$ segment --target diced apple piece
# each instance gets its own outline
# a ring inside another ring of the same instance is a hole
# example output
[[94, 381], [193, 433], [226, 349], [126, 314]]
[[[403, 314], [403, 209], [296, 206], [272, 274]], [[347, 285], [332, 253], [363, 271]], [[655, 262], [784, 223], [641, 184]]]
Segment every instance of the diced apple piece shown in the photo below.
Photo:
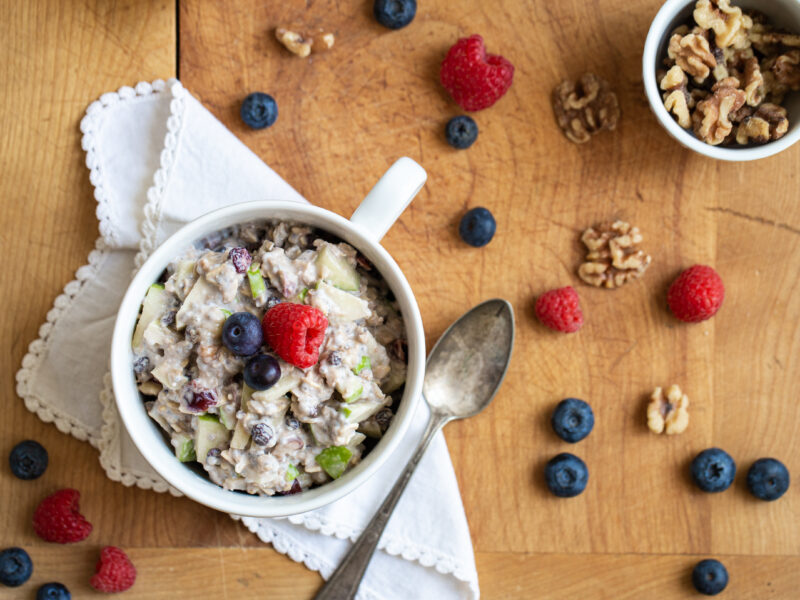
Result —
[[[175, 321], [176, 328], [179, 330], [183, 329], [187, 324], [187, 313], [193, 310], [200, 309], [209, 304], [211, 299], [219, 295], [218, 289], [203, 278], [199, 278], [195, 283], [177, 313]], [[224, 315], [221, 315], [221, 321], [224, 322]]]
[[365, 400], [342, 406], [340, 410], [342, 413], [350, 423], [359, 423], [369, 418], [381, 410], [385, 404], [381, 402]]
[[368, 437], [378, 439], [382, 437], [382, 433], [380, 427], [377, 422], [373, 420], [369, 420], [365, 422], [360, 424], [358, 431], [364, 433]]
[[346, 258], [339, 249], [330, 244], [323, 244], [319, 251], [317, 259], [317, 265], [321, 278], [328, 281], [338, 288], [349, 291], [357, 291], [360, 287], [360, 278], [354, 267], [349, 264]]
[[196, 460], [196, 454], [194, 445], [194, 441], [190, 436], [183, 434], [178, 434], [173, 436], [172, 443], [175, 449], [175, 454], [180, 462], [188, 462]]
[[237, 423], [229, 446], [234, 449], [244, 450], [246, 447], [250, 439], [250, 435], [241, 423]]
[[344, 398], [346, 403], [352, 403], [358, 400], [361, 396], [363, 392], [363, 384], [354, 391], [348, 396]]
[[407, 371], [407, 366], [403, 361], [391, 360], [391, 369], [387, 379], [381, 386], [382, 391], [386, 394], [390, 394], [400, 388], [405, 383]]
[[253, 398], [265, 403], [272, 402], [285, 395], [299, 384], [301, 378], [291, 371], [283, 375], [270, 389], [251, 393]]
[[142, 310], [133, 335], [132, 342], [132, 348], [135, 350], [141, 347], [145, 330], [153, 321], [161, 317], [166, 310], [168, 301], [168, 295], [162, 284], [152, 284], [148, 290], [142, 305]]
[[229, 431], [234, 430], [237, 422], [235, 412], [219, 409], [219, 420]]
[[309, 304], [318, 308], [327, 315], [332, 315], [340, 317], [347, 320], [354, 321], [368, 317], [370, 313], [369, 305], [366, 301], [346, 291], [344, 291], [322, 281], [317, 287], [310, 299]]
[[325, 449], [315, 457], [316, 462], [322, 467], [331, 478], [338, 479], [345, 471], [348, 463], [353, 454], [351, 450], [344, 446], [334, 446]]
[[242, 393], [241, 397], [240, 406], [241, 410], [247, 411], [247, 404], [255, 390], [251, 388], [245, 383], [243, 381], [242, 388]]
[[181, 337], [167, 327], [159, 319], [151, 322], [145, 330], [142, 336], [142, 341], [152, 347], [165, 349], [179, 342]]
[[197, 431], [194, 444], [198, 461], [204, 463], [209, 450], [216, 448], [222, 448], [227, 444], [230, 437], [230, 433], [226, 427], [214, 416], [210, 415], [202, 415], [198, 417]]
[[172, 276], [172, 288], [180, 300], [184, 300], [186, 295], [193, 285], [193, 281], [196, 277], [195, 269], [196, 265], [196, 261], [192, 260], [183, 260], [178, 263]]
[[362, 370], [371, 368], [371, 362], [369, 356], [363, 355], [359, 363], [353, 370], [354, 374], [359, 375]]
[[176, 390], [183, 386], [187, 380], [186, 376], [183, 374], [183, 370], [189, 360], [185, 360], [176, 366], [173, 361], [168, 361], [164, 360], [151, 371], [151, 375], [164, 386], [162, 387], [172, 390]]
[[366, 435], [358, 432], [355, 432], [348, 442], [347, 446], [350, 448], [354, 448], [360, 444], [366, 439]]

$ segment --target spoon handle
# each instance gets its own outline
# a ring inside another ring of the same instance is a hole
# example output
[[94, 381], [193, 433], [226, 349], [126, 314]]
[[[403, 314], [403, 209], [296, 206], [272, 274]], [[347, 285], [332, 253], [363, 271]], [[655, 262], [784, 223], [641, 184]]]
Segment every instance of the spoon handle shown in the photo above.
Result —
[[374, 552], [396, 505], [434, 435], [448, 422], [448, 417], [433, 413], [414, 454], [377, 512], [335, 571], [315, 597], [315, 600], [345, 600], [354, 598]]

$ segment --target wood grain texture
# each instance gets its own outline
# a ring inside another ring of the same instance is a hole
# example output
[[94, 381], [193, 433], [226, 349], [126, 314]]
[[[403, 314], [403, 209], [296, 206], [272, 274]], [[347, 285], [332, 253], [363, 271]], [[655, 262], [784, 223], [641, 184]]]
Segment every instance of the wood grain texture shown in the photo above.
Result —
[[[796, 195], [800, 146], [754, 164], [723, 164], [695, 155], [669, 139], [649, 112], [640, 81], [640, 53], [659, 0], [584, 2], [463, 1], [457, 10], [444, 0], [422, 2], [415, 22], [394, 33], [373, 23], [369, 1], [219, 2], [180, 0], [180, 77], [191, 91], [271, 166], [313, 202], [347, 216], [393, 159], [408, 154], [428, 169], [429, 183], [384, 240], [417, 293], [430, 345], [459, 314], [483, 299], [500, 296], [513, 302], [519, 323], [515, 356], [503, 389], [485, 415], [447, 427], [446, 434], [469, 519], [484, 598], [681, 598], [689, 595], [688, 572], [698, 557], [720, 556], [731, 570], [730, 598], [793, 598], [800, 583], [800, 498], [794, 488], [778, 503], [758, 503], [745, 491], [744, 472], [756, 457], [775, 456], [799, 473], [797, 383], [800, 372], [800, 209]], [[142, 576], [126, 598], [249, 597], [311, 598], [321, 579], [272, 551], [232, 520], [182, 499], [124, 488], [105, 479], [94, 450], [37, 421], [14, 394], [13, 374], [56, 295], [84, 260], [96, 235], [93, 199], [79, 144], [78, 122], [89, 100], [120, 85], [175, 73], [175, 5], [171, 2], [35, 1], [0, 6], [1, 192], [0, 243], [8, 258], [2, 281], [2, 389], [5, 417], [0, 425], [6, 450], [25, 436], [40, 439], [51, 450], [52, 466], [41, 481], [22, 483], [0, 469], [0, 489], [8, 500], [0, 516], [0, 543], [31, 548], [38, 582], [60, 578], [82, 598], [97, 549], [107, 542], [129, 548]], [[482, 33], [490, 50], [507, 56], [518, 68], [511, 92], [493, 107], [474, 115], [482, 133], [469, 151], [454, 151], [442, 140], [445, 121], [460, 112], [437, 83], [438, 65], [451, 42], [470, 33]], [[578, 239], [583, 227], [617, 216], [640, 226], [655, 262], [642, 281], [616, 291], [590, 289], [574, 276], [582, 254]], [[550, 89], [565, 76], [577, 77], [587, 69], [607, 77], [618, 92], [623, 112], [619, 129], [578, 148], [565, 140], [555, 125], [549, 102]], [[78, 488], [96, 531], [87, 543], [67, 550], [37, 541], [28, 524], [32, 508], [41, 496], [64, 485]], [[718, 317], [701, 325], [680, 325], [665, 309], [664, 289], [680, 270], [695, 263], [713, 264], [724, 278], [728, 296]], [[691, 397], [691, 426], [682, 436], [656, 438], [644, 426], [644, 404], [653, 387], [678, 383]], [[581, 297], [587, 323], [578, 335], [562, 336], [543, 329], [532, 315], [533, 299], [548, 288], [574, 284]], [[741, 473], [731, 491], [707, 496], [693, 489], [686, 474], [690, 457], [711, 444], [723, 447], [736, 458]], [[542, 464], [562, 450], [583, 456], [591, 472], [588, 491], [571, 501], [552, 498], [542, 484]], [[572, 395], [590, 400], [598, 420], [594, 432], [576, 447], [559, 442], [548, 428], [549, 412], [559, 399]], [[336, 32], [333, 51], [304, 61], [289, 54], [272, 37], [274, 27], [297, 21]], [[467, 206], [489, 207], [498, 220], [498, 235], [484, 250], [466, 248], [456, 237], [456, 223]], [[249, 132], [238, 120], [239, 101], [254, 89], [271, 93], [279, 103], [279, 120], [267, 131]], [[16, 592], [0, 589], [0, 598], [19, 598]]]

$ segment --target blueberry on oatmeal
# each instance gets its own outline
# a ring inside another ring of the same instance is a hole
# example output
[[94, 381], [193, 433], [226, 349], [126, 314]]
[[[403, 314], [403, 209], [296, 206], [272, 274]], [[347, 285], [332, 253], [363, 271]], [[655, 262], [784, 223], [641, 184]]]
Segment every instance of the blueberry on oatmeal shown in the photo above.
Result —
[[399, 305], [376, 267], [358, 256], [356, 249], [327, 233], [301, 224], [278, 221], [256, 221], [227, 228], [209, 235], [172, 260], [162, 283], [153, 284], [147, 291], [131, 341], [133, 353], [131, 364], [148, 414], [166, 432], [178, 461], [199, 464], [211, 481], [225, 489], [263, 495], [297, 494], [342, 476], [359, 463], [385, 433], [393, 417], [393, 399], [403, 388], [406, 376], [405, 327]]
[[259, 349], [263, 343], [263, 334], [260, 320], [254, 314], [247, 312], [237, 312], [228, 317], [224, 323], [222, 331], [222, 342], [232, 353], [242, 356], [249, 356], [255, 354]]

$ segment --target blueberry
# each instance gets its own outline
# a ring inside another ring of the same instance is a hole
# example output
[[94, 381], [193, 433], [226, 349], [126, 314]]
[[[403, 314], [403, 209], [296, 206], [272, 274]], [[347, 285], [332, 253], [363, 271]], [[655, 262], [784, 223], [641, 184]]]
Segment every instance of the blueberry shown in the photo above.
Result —
[[457, 116], [449, 120], [445, 128], [446, 140], [451, 146], [458, 149], [465, 149], [469, 147], [476, 141], [478, 134], [478, 127], [474, 120], [468, 116]]
[[269, 355], [261, 354], [250, 358], [245, 367], [244, 372], [244, 380], [247, 385], [253, 389], [259, 391], [265, 390], [273, 386], [281, 378], [281, 370], [280, 365], [276, 359]]
[[733, 482], [736, 471], [736, 465], [731, 456], [719, 448], [710, 448], [699, 453], [693, 460], [690, 467], [693, 480], [700, 489], [706, 492], [720, 492], [726, 490]]
[[67, 587], [60, 583], [54, 582], [43, 584], [37, 591], [36, 600], [71, 600], [71, 595]]
[[48, 454], [44, 447], [37, 442], [32, 440], [26, 440], [16, 445], [12, 450], [9, 456], [9, 462], [12, 473], [17, 477], [24, 480], [30, 480], [35, 479], [42, 475], [48, 466]]
[[587, 437], [593, 428], [594, 422], [593, 412], [589, 404], [579, 399], [573, 398], [568, 398], [558, 403], [551, 417], [551, 424], [556, 434], [566, 442], [575, 443]]
[[27, 552], [21, 548], [15, 547], [11, 547], [0, 552], [0, 583], [9, 587], [18, 587], [27, 581], [31, 576], [33, 569], [33, 564]]
[[462, 217], [459, 228], [459, 233], [463, 241], [472, 246], [476, 247], [480, 247], [484, 246], [490, 242], [494, 235], [496, 230], [496, 223], [494, 218], [488, 209], [482, 207], [478, 207], [470, 210]]
[[249, 356], [255, 354], [263, 344], [263, 333], [260, 320], [254, 315], [248, 312], [238, 312], [233, 314], [225, 320], [222, 332], [222, 342], [232, 353], [242, 356]]
[[245, 124], [254, 129], [263, 129], [272, 125], [276, 120], [278, 116], [278, 109], [277, 104], [273, 97], [267, 94], [260, 92], [255, 92], [248, 95], [243, 102], [241, 106], [240, 113], [241, 117]]
[[399, 29], [405, 27], [414, 19], [417, 8], [416, 0], [375, 0], [374, 5], [374, 15], [377, 21], [382, 25], [391, 29]]
[[545, 478], [548, 487], [553, 494], [559, 497], [574, 497], [583, 492], [588, 482], [588, 470], [586, 464], [577, 456], [567, 453], [561, 453], [548, 462], [545, 469]]
[[757, 460], [750, 468], [747, 475], [747, 485], [753, 495], [762, 500], [771, 501], [779, 498], [789, 489], [790, 479], [789, 472], [785, 466], [778, 460], [771, 458], [763, 458]]
[[725, 566], [720, 562], [714, 559], [706, 559], [697, 563], [694, 568], [692, 574], [692, 579], [695, 589], [702, 594], [709, 595], [715, 595], [723, 591], [727, 585], [729, 577]]

